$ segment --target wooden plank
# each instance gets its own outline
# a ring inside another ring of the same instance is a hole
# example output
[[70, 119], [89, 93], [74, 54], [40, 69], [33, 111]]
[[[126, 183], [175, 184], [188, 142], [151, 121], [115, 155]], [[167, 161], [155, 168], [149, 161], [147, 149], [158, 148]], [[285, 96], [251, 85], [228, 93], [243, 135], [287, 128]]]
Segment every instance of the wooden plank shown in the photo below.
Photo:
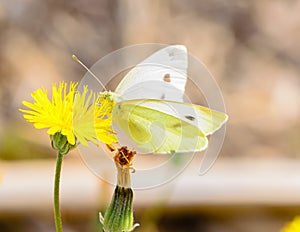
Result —
[[[176, 206], [251, 205], [286, 206], [300, 205], [300, 160], [279, 158], [275, 159], [228, 159], [223, 158], [218, 160], [210, 171], [203, 176], [198, 176], [199, 164], [197, 159], [179, 176], [174, 180], [160, 187], [147, 190], [135, 191], [135, 207], [146, 207], [160, 203]], [[0, 212], [18, 212], [32, 210], [52, 210], [52, 199], [53, 177], [55, 160], [32, 160], [26, 161], [0, 162], [0, 172], [2, 179], [0, 186]], [[86, 210], [99, 208], [100, 204], [107, 205], [112, 195], [113, 186], [105, 183], [92, 174], [79, 158], [67, 158], [63, 164], [61, 195], [62, 206], [63, 210]]]

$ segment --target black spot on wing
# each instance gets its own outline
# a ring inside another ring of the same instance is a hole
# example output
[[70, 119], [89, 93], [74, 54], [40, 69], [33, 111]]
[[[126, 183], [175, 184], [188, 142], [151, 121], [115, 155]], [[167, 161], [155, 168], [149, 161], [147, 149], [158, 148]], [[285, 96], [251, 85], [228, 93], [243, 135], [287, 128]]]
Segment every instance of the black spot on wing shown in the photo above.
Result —
[[186, 115], [185, 118], [191, 121], [194, 121], [195, 119], [195, 117], [188, 115]]
[[170, 58], [172, 56], [174, 56], [174, 51], [172, 49], [170, 52], [169, 50], [169, 54]]
[[161, 94], [163, 95], [159, 98], [163, 100], [165, 99], [165, 94]]
[[175, 51], [173, 49], [169, 51], [168, 54], [170, 58], [170, 60], [174, 60], [175, 56]]

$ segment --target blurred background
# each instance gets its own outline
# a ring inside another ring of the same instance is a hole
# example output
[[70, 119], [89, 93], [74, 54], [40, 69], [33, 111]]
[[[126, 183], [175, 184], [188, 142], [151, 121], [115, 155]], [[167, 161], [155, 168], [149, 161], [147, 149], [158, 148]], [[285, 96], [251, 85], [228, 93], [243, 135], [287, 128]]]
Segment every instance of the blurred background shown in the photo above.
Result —
[[[35, 130], [32, 125], [26, 122], [18, 111], [23, 100], [30, 100], [30, 92], [42, 86], [49, 88], [54, 81], [80, 81], [85, 71], [70, 58], [75, 52], [89, 67], [106, 54], [125, 46], [141, 43], [185, 44], [190, 52], [205, 63], [221, 88], [229, 117], [224, 145], [218, 160], [210, 171], [204, 176], [198, 176], [199, 161], [196, 157], [189, 168], [175, 180], [161, 187], [149, 190], [136, 191], [134, 204], [136, 221], [142, 224], [136, 231], [173, 231], [232, 232], [277, 231], [296, 214], [300, 214], [300, 92], [300, 4], [299, 0], [254, 1], [240, 0], [229, 1], [147, 0], [135, 1], [131, 0], [77, 0], [69, 1], [47, 0], [1, 0], [0, 5], [0, 217], [0, 231], [6, 232], [11, 231], [54, 231], [52, 211], [52, 190], [55, 154], [50, 148], [49, 138], [44, 130]], [[86, 168], [76, 150], [65, 158], [62, 176], [62, 200], [63, 220], [65, 231], [101, 231], [97, 213], [104, 210], [111, 198], [113, 187], [100, 180]]]

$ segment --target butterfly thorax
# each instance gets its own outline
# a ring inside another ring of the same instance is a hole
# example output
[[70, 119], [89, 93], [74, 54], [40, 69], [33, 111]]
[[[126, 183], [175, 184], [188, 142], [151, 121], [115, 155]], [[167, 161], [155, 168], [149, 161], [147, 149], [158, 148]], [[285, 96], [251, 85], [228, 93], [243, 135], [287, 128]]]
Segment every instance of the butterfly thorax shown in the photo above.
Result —
[[115, 104], [114, 98], [111, 92], [107, 91], [103, 91], [105, 92], [100, 92], [97, 97], [97, 108], [96, 106], [97, 117], [103, 119], [103, 120], [107, 120], [108, 119], [110, 124], [112, 124], [111, 119], [112, 115], [112, 111]]
[[95, 120], [99, 120], [98, 126], [96, 126], [96, 131], [102, 132], [103, 137], [98, 137], [99, 140], [106, 144], [110, 145], [117, 142], [117, 139], [116, 134], [111, 127], [112, 127], [112, 113], [115, 103], [112, 96], [110, 92], [104, 91], [106, 92], [102, 92], [98, 93], [97, 100], [94, 113], [95, 115]]

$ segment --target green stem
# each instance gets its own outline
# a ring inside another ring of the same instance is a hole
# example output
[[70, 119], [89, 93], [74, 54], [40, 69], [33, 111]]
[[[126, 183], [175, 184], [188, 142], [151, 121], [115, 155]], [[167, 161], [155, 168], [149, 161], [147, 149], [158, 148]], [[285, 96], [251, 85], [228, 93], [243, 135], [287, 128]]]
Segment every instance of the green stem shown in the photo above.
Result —
[[62, 152], [58, 152], [57, 160], [56, 165], [55, 175], [54, 184], [54, 215], [56, 230], [56, 232], [62, 232], [62, 225], [60, 209], [59, 197], [60, 181], [60, 176], [62, 164], [63, 156], [64, 155], [60, 153]]

